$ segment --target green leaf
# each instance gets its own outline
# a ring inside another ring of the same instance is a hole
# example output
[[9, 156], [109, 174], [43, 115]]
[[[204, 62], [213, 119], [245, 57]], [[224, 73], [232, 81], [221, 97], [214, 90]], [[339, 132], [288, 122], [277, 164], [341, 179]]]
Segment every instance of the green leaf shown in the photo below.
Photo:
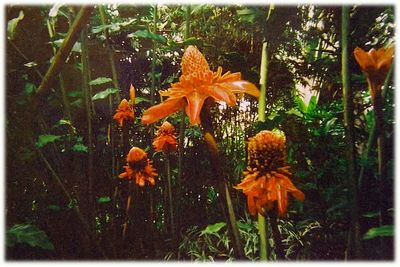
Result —
[[198, 39], [195, 37], [191, 37], [186, 39], [181, 43], [186, 46], [188, 45], [192, 45], [201, 46], [203, 45], [203, 40]]
[[36, 86], [34, 84], [30, 83], [26, 83], [24, 89], [24, 93], [28, 96], [32, 95], [32, 92], [33, 94], [36, 90]]
[[14, 224], [7, 232], [7, 236], [6, 240], [7, 246], [13, 246], [17, 244], [21, 244], [23, 243], [28, 245], [32, 247], [37, 247], [48, 250], [54, 250], [54, 246], [53, 246], [45, 232], [39, 229], [35, 226], [28, 224]]
[[88, 151], [88, 147], [83, 144], [79, 143], [75, 144], [72, 148], [72, 149], [74, 152], [83, 153], [87, 153]]
[[294, 97], [294, 102], [296, 103], [297, 107], [302, 113], [306, 113], [307, 111], [307, 107], [305, 103], [301, 97], [297, 96]]
[[146, 102], [150, 103], [152, 102], [148, 99], [141, 97], [135, 97], [135, 104], [138, 104], [142, 102]]
[[120, 91], [118, 90], [120, 89], [113, 88], [109, 88], [107, 89], [95, 94], [92, 98], [93, 101], [107, 98], [110, 94], [114, 94]]
[[112, 81], [112, 79], [108, 77], [100, 77], [96, 78], [96, 79], [89, 82], [89, 85], [99, 85], [107, 83], [111, 83]]
[[201, 232], [200, 236], [207, 234], [214, 234], [216, 233], [224, 227], [226, 226], [226, 223], [224, 222], [220, 222], [218, 223], [214, 223], [216, 224], [209, 225], [202, 231]]
[[111, 202], [111, 198], [107, 196], [103, 197], [99, 197], [97, 200], [98, 203], [106, 203]]
[[381, 227], [373, 228], [369, 229], [365, 235], [363, 237], [364, 240], [367, 240], [372, 239], [378, 237], [385, 237], [394, 236], [394, 226], [392, 225], [382, 225]]
[[313, 95], [310, 99], [307, 107], [307, 113], [310, 114], [314, 112], [316, 108], [317, 104], [317, 97]]
[[63, 136], [53, 135], [41, 135], [38, 137], [38, 141], [34, 144], [39, 148], [41, 148], [43, 147], [49, 143], [50, 143], [54, 142], [58, 140]]
[[77, 199], [71, 199], [68, 205], [68, 208], [73, 209], [77, 207], [78, 206], [78, 202]]
[[380, 213], [378, 211], [376, 212], [369, 212], [365, 214], [362, 215], [363, 217], [368, 218], [374, 218], [378, 217]]
[[[71, 51], [74, 52], [81, 53], [81, 44], [80, 42], [76, 42], [73, 46], [73, 47]], [[59, 39], [57, 40], [56, 40], [52, 42], [51, 42], [55, 47], [60, 48], [62, 44], [64, 41], [64, 39]]]
[[333, 118], [326, 122], [325, 126], [324, 127], [324, 132], [325, 134], [329, 133], [330, 129], [332, 128], [335, 123], [337, 119], [335, 116], [334, 118]]
[[78, 97], [82, 96], [82, 92], [80, 91], [71, 91], [66, 94], [70, 97]]
[[295, 108], [292, 108], [285, 113], [289, 115], [294, 115], [299, 117], [302, 118], [303, 116], [303, 115], [299, 110]]
[[54, 5], [53, 6], [50, 10], [48, 16], [51, 17], [56, 17], [58, 14], [60, 7], [61, 7], [64, 5], [59, 3]]
[[18, 24], [24, 17], [24, 13], [21, 9], [17, 18], [14, 18], [8, 21], [7, 30], [7, 38], [10, 40], [14, 40], [15, 36], [15, 31]]
[[150, 32], [147, 30], [139, 30], [135, 32], [131, 35], [133, 36], [141, 38], [150, 39], [159, 42], [163, 44], [166, 44], [167, 42], [167, 40], [164, 36]]

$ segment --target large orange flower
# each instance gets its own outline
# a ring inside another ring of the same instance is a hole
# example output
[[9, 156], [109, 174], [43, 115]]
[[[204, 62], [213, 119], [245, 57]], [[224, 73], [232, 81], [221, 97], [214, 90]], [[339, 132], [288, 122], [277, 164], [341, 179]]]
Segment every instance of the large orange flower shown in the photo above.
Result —
[[166, 121], [165, 121], [156, 132], [156, 136], [153, 142], [153, 145], [156, 151], [161, 151], [165, 153], [173, 152], [177, 150], [177, 145], [175, 133], [175, 129], [173, 125]]
[[133, 147], [129, 152], [126, 158], [127, 165], [123, 167], [125, 170], [125, 172], [120, 174], [118, 178], [127, 179], [134, 179], [137, 185], [143, 187], [146, 181], [153, 186], [155, 185], [155, 178], [158, 174], [152, 165], [152, 161], [147, 158], [147, 153], [141, 149], [137, 147]]
[[186, 49], [182, 59], [181, 65], [182, 73], [179, 82], [172, 84], [168, 90], [160, 92], [160, 95], [170, 97], [161, 103], [146, 110], [143, 115], [142, 120], [142, 124], [149, 124], [178, 111], [184, 108], [189, 118], [191, 125], [200, 123], [200, 113], [205, 100], [210, 97], [218, 101], [224, 101], [230, 106], [236, 105], [236, 94], [246, 93], [258, 97], [259, 91], [256, 86], [249, 82], [241, 79], [241, 75], [239, 72], [235, 73], [228, 72], [222, 75], [222, 69], [220, 66], [216, 72], [211, 71], [205, 58], [195, 46], [190, 46]]
[[117, 109], [116, 113], [113, 118], [115, 120], [119, 123], [120, 127], [124, 126], [123, 125], [123, 121], [125, 120], [134, 119], [134, 114], [132, 109], [129, 103], [126, 99], [123, 99], [120, 103]]
[[370, 89], [370, 93], [373, 100], [376, 98], [376, 95], [381, 93], [381, 88], [390, 69], [392, 62], [393, 54], [394, 50], [393, 46], [387, 49], [383, 48], [377, 49], [379, 50], [372, 49], [367, 52], [357, 46], [354, 50], [354, 55], [356, 60], [361, 67], [362, 71], [366, 73]]
[[286, 163], [286, 155], [285, 136], [268, 131], [262, 131], [249, 140], [248, 149], [248, 166], [246, 171], [244, 171], [244, 178], [241, 183], [233, 188], [242, 190], [247, 197], [249, 212], [253, 216], [259, 213], [265, 215], [267, 211], [277, 208], [278, 216], [282, 217], [286, 213], [288, 201], [288, 192], [297, 199], [304, 200], [304, 194], [294, 186], [290, 179], [291, 173]]

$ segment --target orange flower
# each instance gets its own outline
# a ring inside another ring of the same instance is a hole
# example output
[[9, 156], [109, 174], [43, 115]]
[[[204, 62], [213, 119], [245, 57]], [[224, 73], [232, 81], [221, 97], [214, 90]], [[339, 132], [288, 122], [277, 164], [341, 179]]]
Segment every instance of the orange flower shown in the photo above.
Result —
[[143, 115], [142, 120], [142, 124], [149, 124], [185, 108], [187, 114], [192, 125], [200, 123], [200, 113], [205, 100], [209, 97], [211, 97], [218, 101], [223, 101], [232, 107], [236, 102], [236, 98], [235, 94], [239, 94], [246, 93], [258, 97], [259, 91], [256, 86], [249, 82], [241, 79], [241, 75], [239, 72], [235, 73], [228, 72], [222, 75], [222, 69], [220, 66], [216, 72], [211, 71], [205, 58], [195, 46], [190, 46], [186, 49], [182, 59], [181, 65], [182, 73], [179, 82], [172, 84], [168, 90], [160, 92], [160, 95], [170, 97], [161, 103], [146, 110]]
[[123, 121], [125, 120], [134, 119], [134, 114], [132, 109], [129, 104], [129, 102], [125, 99], [123, 99], [120, 103], [113, 118], [115, 120], [119, 123], [120, 127], [124, 126], [123, 125]]
[[137, 147], [133, 147], [129, 152], [126, 158], [127, 165], [122, 167], [125, 169], [125, 172], [120, 174], [118, 178], [127, 179], [135, 179], [136, 184], [142, 187], [144, 186], [146, 181], [153, 186], [155, 185], [155, 180], [154, 178], [158, 175], [152, 165], [152, 161], [147, 158], [147, 153], [141, 149]]
[[166, 121], [165, 121], [156, 132], [156, 137], [154, 140], [153, 145], [156, 151], [161, 151], [165, 153], [167, 153], [172, 152], [177, 150], [177, 145], [175, 133], [175, 129], [173, 125]]
[[393, 46], [387, 49], [383, 48], [377, 49], [379, 50], [372, 49], [367, 52], [357, 46], [354, 50], [354, 55], [356, 60], [361, 67], [362, 71], [366, 73], [370, 89], [370, 93], [373, 100], [375, 99], [376, 95], [381, 93], [381, 88], [392, 64], [392, 59], [394, 50]]
[[248, 166], [246, 171], [244, 171], [244, 178], [241, 183], [233, 188], [242, 190], [247, 197], [249, 212], [253, 216], [259, 213], [265, 215], [267, 211], [273, 209], [276, 205], [279, 217], [281, 217], [286, 213], [288, 201], [288, 192], [297, 199], [304, 200], [305, 197], [303, 193], [295, 187], [289, 177], [291, 176], [290, 167], [286, 165], [286, 154], [285, 137], [266, 130], [259, 132], [255, 137], [249, 139], [248, 150]]

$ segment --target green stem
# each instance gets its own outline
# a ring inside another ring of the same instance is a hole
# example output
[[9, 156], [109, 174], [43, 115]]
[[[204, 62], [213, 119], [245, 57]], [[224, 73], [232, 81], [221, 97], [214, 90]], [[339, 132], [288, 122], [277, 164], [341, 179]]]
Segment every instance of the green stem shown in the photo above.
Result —
[[60, 71], [62, 66], [67, 58], [72, 49], [73, 45], [75, 44], [79, 37], [80, 33], [85, 26], [89, 19], [94, 6], [83, 6], [79, 12], [72, 26], [69, 30], [66, 37], [63, 42], [60, 48], [54, 58], [37, 91], [34, 97], [37, 98], [44, 94], [50, 87], [55, 78]]
[[350, 86], [350, 79], [348, 66], [349, 54], [348, 50], [349, 22], [349, 6], [343, 6], [342, 11], [341, 45], [342, 51], [341, 55], [342, 67], [343, 100], [344, 108], [344, 117], [345, 135], [347, 146], [348, 176], [349, 198], [351, 207], [350, 210], [350, 226], [348, 238], [348, 257], [351, 259], [361, 259], [361, 241], [359, 221], [358, 197], [358, 178], [355, 174], [355, 160], [354, 133], [354, 127], [352, 93]]
[[260, 260], [263, 261], [267, 261], [267, 249], [266, 230], [266, 226], [265, 217], [259, 213], [258, 214], [258, 229], [260, 240]]
[[[266, 91], [267, 85], [268, 63], [268, 53], [267, 49], [268, 47], [267, 42], [264, 41], [262, 47], [261, 59], [260, 74], [260, 95], [258, 105], [258, 120], [265, 123], [266, 117], [266, 113], [265, 115], [266, 107]], [[267, 257], [268, 245], [266, 241], [267, 240], [266, 235], [266, 221], [263, 215], [258, 213], [259, 236], [260, 238], [260, 260], [267, 261]]]
[[87, 132], [88, 154], [87, 172], [88, 188], [87, 194], [88, 200], [88, 209], [89, 219], [90, 225], [94, 226], [94, 214], [95, 207], [93, 199], [94, 199], [93, 190], [93, 158], [93, 140], [92, 117], [92, 113], [91, 88], [89, 84], [90, 79], [89, 74], [90, 70], [89, 63], [89, 57], [87, 45], [87, 32], [86, 28], [82, 31], [81, 38], [81, 43], [82, 53], [81, 57], [82, 65], [82, 87], [84, 95], [85, 101], [86, 114], [87, 124]]
[[172, 188], [171, 174], [170, 167], [170, 162], [169, 155], [165, 153], [164, 153], [166, 169], [168, 185], [168, 193], [169, 201], [170, 219], [170, 223], [172, 240], [175, 240], [175, 229], [174, 216], [173, 207]]

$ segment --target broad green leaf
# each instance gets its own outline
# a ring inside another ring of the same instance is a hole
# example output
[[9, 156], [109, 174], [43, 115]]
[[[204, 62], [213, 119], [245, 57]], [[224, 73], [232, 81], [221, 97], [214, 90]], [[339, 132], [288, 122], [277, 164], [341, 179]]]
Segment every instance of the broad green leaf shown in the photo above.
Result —
[[310, 114], [314, 112], [316, 108], [317, 104], [317, 97], [315, 96], [311, 96], [311, 97], [308, 104], [307, 109], [307, 113]]
[[394, 236], [394, 226], [392, 225], [383, 225], [380, 227], [372, 228], [367, 231], [367, 232], [363, 237], [364, 240], [367, 240], [372, 239], [378, 237], [387, 237]]
[[79, 143], [77, 144], [75, 144], [72, 148], [73, 151], [76, 152], [83, 153], [87, 153], [88, 151], [88, 147], [83, 144]]
[[8, 21], [7, 30], [7, 38], [10, 40], [14, 40], [15, 36], [15, 31], [18, 24], [24, 17], [24, 13], [21, 9], [17, 18], [14, 18]]
[[54, 142], [58, 140], [63, 136], [53, 135], [41, 135], [38, 137], [38, 141], [34, 144], [38, 147], [41, 148], [48, 144]]
[[108, 77], [100, 77], [96, 78], [96, 79], [89, 82], [89, 85], [99, 85], [107, 83], [111, 83], [112, 81], [112, 79]]
[[6, 239], [7, 246], [13, 246], [17, 244], [26, 244], [32, 247], [37, 247], [48, 250], [54, 250], [54, 246], [53, 246], [45, 232], [39, 229], [35, 226], [28, 224], [14, 224], [7, 232], [7, 241]]
[[220, 222], [218, 223], [214, 223], [216, 224], [209, 225], [202, 231], [201, 232], [200, 236], [207, 234], [212, 234], [216, 233], [224, 227], [226, 226], [226, 223], [224, 222]]
[[120, 91], [118, 90], [120, 89], [113, 88], [109, 88], [107, 89], [95, 94], [92, 98], [93, 101], [107, 98], [110, 94], [114, 94]]
[[149, 39], [159, 42], [163, 44], [165, 44], [167, 43], [167, 39], [164, 36], [150, 32], [147, 30], [138, 30], [131, 35], [136, 37]]
[[107, 196], [103, 197], [99, 197], [97, 200], [98, 203], [106, 203], [111, 202], [111, 198]]
[[302, 98], [298, 96], [295, 96], [294, 98], [294, 102], [295, 102], [298, 108], [302, 113], [306, 113], [307, 111], [307, 106], [304, 102]]

